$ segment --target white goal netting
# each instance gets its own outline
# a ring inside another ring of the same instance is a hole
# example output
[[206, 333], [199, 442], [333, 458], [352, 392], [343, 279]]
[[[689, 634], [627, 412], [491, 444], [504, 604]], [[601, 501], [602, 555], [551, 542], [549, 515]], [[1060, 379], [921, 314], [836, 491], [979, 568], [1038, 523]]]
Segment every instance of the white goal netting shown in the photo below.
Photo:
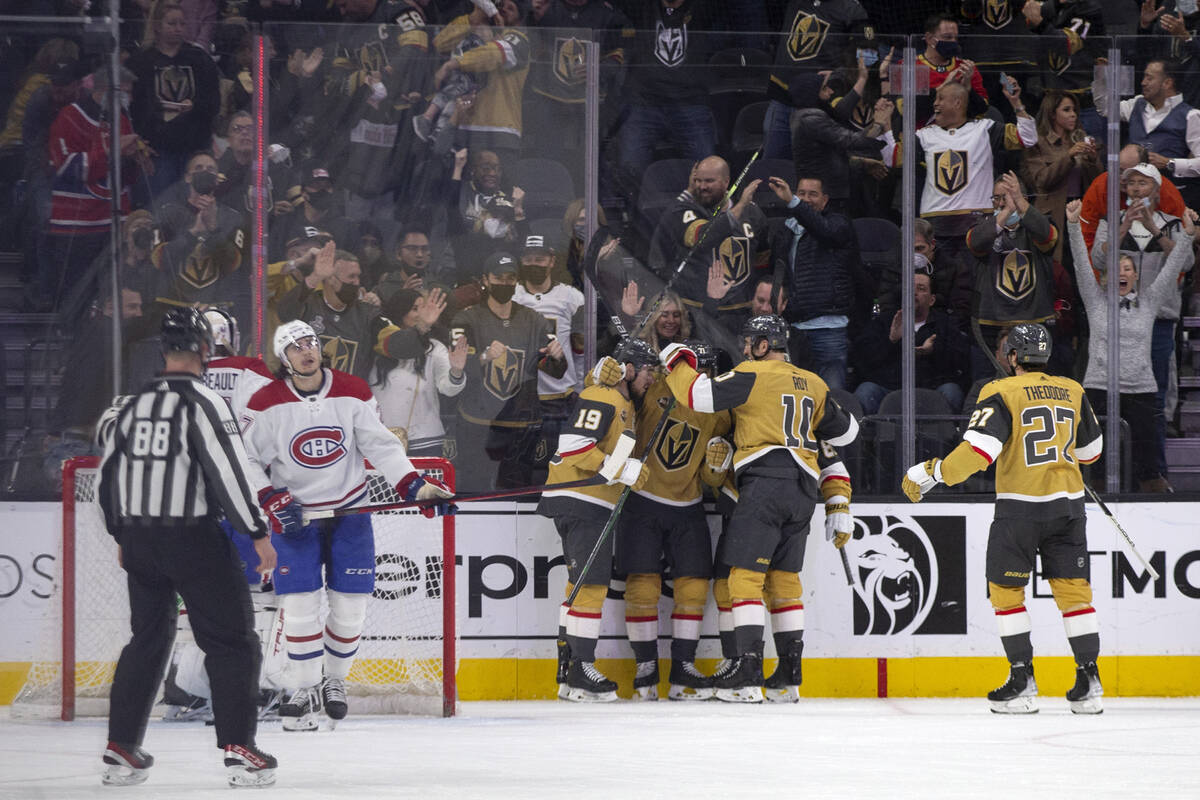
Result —
[[[454, 517], [427, 518], [412, 509], [375, 512], [376, 586], [368, 607], [364, 633], [347, 685], [352, 713], [407, 713], [449, 716], [455, 712], [456, 636], [454, 606]], [[57, 553], [53, 613], [43, 621], [36, 654], [24, 684], [12, 703], [13, 718], [63, 718], [107, 714], [107, 699], [116, 661], [130, 634], [126, 575], [117, 563], [117, 543], [107, 532], [95, 492], [98, 475], [98, 459], [77, 457], [64, 466], [63, 532]], [[370, 505], [402, 501], [380, 473], [370, 472]], [[452, 466], [440, 459], [413, 459], [419, 470], [452, 484]]]

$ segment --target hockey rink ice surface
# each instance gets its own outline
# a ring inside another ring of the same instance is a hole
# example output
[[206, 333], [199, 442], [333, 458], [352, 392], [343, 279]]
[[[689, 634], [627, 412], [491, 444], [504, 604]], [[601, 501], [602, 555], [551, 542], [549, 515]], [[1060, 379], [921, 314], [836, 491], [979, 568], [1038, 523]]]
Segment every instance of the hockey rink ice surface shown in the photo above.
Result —
[[[578, 705], [549, 701], [463, 703], [457, 718], [350, 717], [331, 732], [283, 734], [277, 722], [261, 725], [258, 743], [280, 760], [277, 786], [267, 791], [287, 800], [330, 798], [509, 798], [559, 800], [578, 798], [920, 798], [1200, 798], [1200, 698], [1106, 698], [1106, 713], [1092, 717], [1071, 715], [1063, 698], [1042, 697], [1040, 714], [1018, 717], [993, 715], [983, 699], [804, 699], [797, 705], [738, 706], [709, 701]], [[195, 723], [152, 723], [144, 744], [157, 760], [145, 785], [124, 788], [100, 786], [100, 754], [105, 742], [104, 721], [13, 722], [0, 710], [0, 798], [201, 798], [230, 796], [211, 728]]]

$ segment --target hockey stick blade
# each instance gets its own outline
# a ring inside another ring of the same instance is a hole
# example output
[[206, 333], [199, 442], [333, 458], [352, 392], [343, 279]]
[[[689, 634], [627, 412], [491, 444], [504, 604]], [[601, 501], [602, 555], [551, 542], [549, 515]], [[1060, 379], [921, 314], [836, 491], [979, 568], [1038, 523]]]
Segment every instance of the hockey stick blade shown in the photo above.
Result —
[[1129, 548], [1155, 581], [1160, 578], [1160, 574], [1140, 552], [1129, 535], [1124, 529], [1111, 511], [1100, 497], [1085, 481], [1084, 488], [1087, 493], [1124, 539]]

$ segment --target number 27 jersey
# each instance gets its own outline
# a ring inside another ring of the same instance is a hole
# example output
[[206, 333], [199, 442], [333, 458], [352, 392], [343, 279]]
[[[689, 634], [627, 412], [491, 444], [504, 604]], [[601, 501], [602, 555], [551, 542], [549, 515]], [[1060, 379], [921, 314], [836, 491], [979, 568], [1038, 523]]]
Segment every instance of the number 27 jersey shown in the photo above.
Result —
[[1074, 380], [1034, 372], [990, 382], [983, 388], [963, 438], [990, 463], [995, 461], [996, 517], [1046, 518], [1082, 516], [1084, 489], [1079, 465], [1093, 462], [1099, 457], [1103, 444], [1101, 430], [1083, 388]]

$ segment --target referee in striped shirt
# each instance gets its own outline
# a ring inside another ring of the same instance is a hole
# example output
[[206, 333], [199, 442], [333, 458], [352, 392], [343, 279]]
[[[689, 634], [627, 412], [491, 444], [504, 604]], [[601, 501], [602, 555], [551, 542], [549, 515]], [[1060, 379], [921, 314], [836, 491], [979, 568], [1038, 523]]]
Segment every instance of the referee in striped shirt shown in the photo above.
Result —
[[162, 322], [161, 342], [166, 369], [126, 403], [108, 428], [100, 476], [99, 497], [109, 531], [118, 542], [129, 591], [132, 637], [120, 655], [111, 689], [108, 747], [104, 755], [104, 783], [127, 784], [143, 782], [154, 759], [141, 748], [149, 716], [168, 661], [177, 624], [176, 592], [183, 598], [197, 645], [203, 650], [211, 686], [215, 730], [232, 786], [273, 784], [276, 760], [255, 745], [260, 654], [248, 588], [235, 548], [216, 522], [223, 512], [236, 529], [251, 536], [263, 571], [270, 571], [277, 562], [266, 519], [247, 480], [247, 459], [237, 425], [223, 400], [204, 385], [201, 376], [213, 347], [210, 327], [200, 311], [190, 308], [170, 310]]

